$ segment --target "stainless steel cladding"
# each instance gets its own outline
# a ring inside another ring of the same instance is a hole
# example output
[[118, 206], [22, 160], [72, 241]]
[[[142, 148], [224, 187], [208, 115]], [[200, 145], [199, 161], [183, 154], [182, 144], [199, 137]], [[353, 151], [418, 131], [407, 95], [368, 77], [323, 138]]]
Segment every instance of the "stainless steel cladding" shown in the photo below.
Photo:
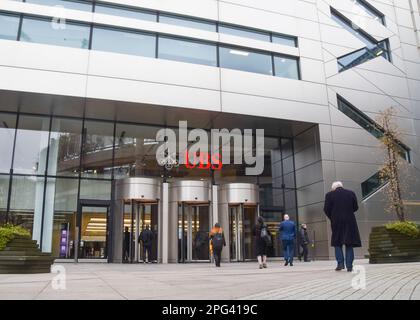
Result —
[[133, 199], [145, 201], [158, 201], [161, 197], [161, 183], [159, 179], [149, 178], [127, 178], [121, 179], [115, 181], [115, 200]]
[[256, 184], [242, 183], [230, 183], [232, 184], [227, 184], [220, 186], [219, 191], [219, 203], [222, 204], [226, 203], [231, 204], [241, 204], [239, 203], [248, 204], [258, 204], [259, 200], [259, 188]]

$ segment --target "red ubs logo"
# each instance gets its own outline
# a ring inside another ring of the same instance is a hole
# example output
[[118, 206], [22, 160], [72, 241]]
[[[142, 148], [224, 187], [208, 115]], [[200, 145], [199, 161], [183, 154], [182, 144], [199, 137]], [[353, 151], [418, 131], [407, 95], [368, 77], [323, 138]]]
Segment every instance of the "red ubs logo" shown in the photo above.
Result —
[[193, 161], [190, 162], [189, 157], [189, 152], [187, 151], [185, 156], [186, 162], [185, 166], [189, 169], [193, 169], [196, 168], [204, 170], [212, 169], [213, 170], [221, 170], [223, 165], [221, 159], [221, 154], [216, 153], [211, 155], [209, 153], [205, 152], [200, 152], [198, 156], [195, 152]]

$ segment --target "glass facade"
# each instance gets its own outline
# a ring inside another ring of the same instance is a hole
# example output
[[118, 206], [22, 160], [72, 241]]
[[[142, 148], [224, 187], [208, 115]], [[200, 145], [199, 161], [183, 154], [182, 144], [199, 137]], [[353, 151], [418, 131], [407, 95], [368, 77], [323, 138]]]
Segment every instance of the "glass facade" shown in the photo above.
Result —
[[[338, 109], [368, 132], [378, 139], [381, 139], [384, 135], [384, 131], [377, 123], [355, 107], [342, 97], [338, 95], [337, 96]], [[400, 150], [399, 154], [403, 158], [409, 162], [411, 161], [410, 156], [410, 149], [399, 141], [395, 141], [396, 146]]]
[[0, 158], [0, 173], [9, 173], [11, 166], [12, 162], [13, 148], [14, 138], [15, 140], [16, 115], [8, 114], [0, 114], [0, 139], [1, 143], [2, 155]]
[[220, 47], [219, 56], [220, 54], [220, 67], [225, 68], [234, 69], [244, 71], [269, 75], [273, 75], [273, 68], [271, 55], [268, 54], [250, 51], [246, 49], [239, 49], [224, 47]]
[[207, 31], [216, 32], [216, 23], [208, 22], [196, 19], [190, 18], [186, 18], [178, 16], [168, 15], [164, 14], [160, 14], [159, 17], [159, 22], [162, 23], [168, 24], [185, 27]]
[[157, 18], [156, 13], [152, 12], [145, 11], [133, 8], [129, 8], [125, 7], [109, 5], [101, 3], [97, 3], [95, 6], [95, 13], [105, 14], [140, 20], [156, 22]]
[[86, 11], [90, 12], [92, 9], [92, 3], [91, 1], [87, 1], [79, 0], [81, 1], [65, 0], [25, 0], [26, 3], [38, 4], [43, 5], [61, 7], [68, 9], [72, 9], [77, 10]]
[[341, 72], [373, 59], [381, 56], [391, 62], [391, 54], [388, 39], [379, 42], [374, 38], [336, 10], [331, 7], [331, 16], [334, 21], [353, 35], [366, 45], [366, 47], [341, 57], [337, 59], [339, 68], [339, 72]]
[[[228, 68], [244, 71], [295, 79], [300, 79], [298, 58], [278, 56], [270, 52], [258, 52], [252, 49], [221, 46], [215, 43], [178, 37], [165, 36], [155, 33], [149, 33], [123, 28], [114, 28], [89, 24], [71, 22], [67, 21], [63, 24], [47, 18], [37, 18], [26, 16], [22, 17], [22, 27], [19, 35], [15, 20], [20, 18], [0, 14], [0, 23], [5, 25], [5, 31], [3, 37], [21, 41], [39, 43], [84, 49], [95, 50], [163, 59], [210, 66]], [[163, 20], [180, 25], [199, 24], [214, 27], [211, 23], [171, 16], [162, 15]], [[275, 41], [285, 40], [289, 44], [297, 45], [296, 38], [284, 36], [274, 36]], [[257, 32], [258, 35], [265, 34], [270, 41], [273, 36], [269, 33], [263, 33]], [[276, 66], [276, 74], [272, 73]], [[242, 30], [236, 27], [232, 30]]]
[[275, 75], [279, 77], [281, 77], [293, 79], [300, 79], [299, 72], [299, 67], [298, 60], [295, 58], [286, 57], [274, 56], [274, 61]]
[[155, 57], [156, 53], [156, 36], [132, 31], [127, 31], [98, 27], [94, 27], [92, 39], [92, 49], [96, 50], [126, 54], [148, 57]]
[[287, 36], [283, 36], [273, 35], [272, 38], [272, 42], [275, 43], [289, 46], [293, 47], [297, 47], [297, 39], [294, 37]]
[[0, 39], [11, 40], [17, 40], [18, 31], [19, 27], [19, 23], [20, 19], [19, 16], [9, 14], [5, 14], [1, 13], [0, 16]]
[[90, 29], [88, 25], [77, 24], [66, 22], [64, 29], [56, 22], [48, 20], [25, 17], [22, 22], [22, 28], [20, 36], [20, 41], [46, 44], [63, 46], [76, 48], [87, 49], [89, 46]]
[[[4, 148], [8, 150], [5, 157], [1, 158], [2, 170], [0, 174], [0, 223], [7, 221], [19, 224], [28, 229], [43, 251], [53, 253], [54, 257], [63, 258], [73, 258], [75, 252], [76, 226], [80, 226], [80, 235], [81, 243], [78, 249], [79, 258], [99, 259], [107, 257], [104, 229], [107, 224], [107, 208], [102, 206], [84, 205], [84, 201], [111, 201], [112, 180], [128, 177], [152, 177], [166, 180], [170, 183], [180, 179], [204, 180], [211, 181], [218, 185], [233, 182], [246, 182], [260, 185], [261, 212], [275, 235], [283, 214], [287, 213], [296, 218], [296, 207], [293, 156], [291, 140], [273, 137], [265, 137], [265, 170], [260, 176], [245, 176], [245, 165], [225, 165], [219, 170], [212, 170], [195, 166], [177, 165], [167, 169], [156, 162], [156, 151], [160, 144], [156, 140], [156, 133], [164, 127], [151, 125], [62, 117], [7, 113], [0, 113], [0, 133]], [[276, 243], [270, 255], [278, 257], [281, 253], [281, 246], [276, 239]]]
[[158, 58], [171, 60], [205, 65], [217, 67], [217, 49], [215, 45], [192, 41], [189, 41], [164, 37], [159, 37], [158, 52]]
[[271, 33], [265, 32], [254, 31], [254, 30], [241, 27], [231, 26], [221, 24], [220, 26], [219, 24], [219, 33], [222, 33], [241, 37], [268, 42], [270, 42], [270, 34]]

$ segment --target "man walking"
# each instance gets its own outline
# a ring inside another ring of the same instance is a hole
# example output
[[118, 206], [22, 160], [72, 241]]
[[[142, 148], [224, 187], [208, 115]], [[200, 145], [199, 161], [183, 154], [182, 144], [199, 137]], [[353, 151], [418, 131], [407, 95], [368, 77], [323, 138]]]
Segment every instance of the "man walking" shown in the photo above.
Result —
[[222, 250], [225, 245], [226, 247], [226, 243], [223, 231], [219, 223], [216, 223], [212, 229], [210, 233], [210, 250], [212, 253], [214, 257], [216, 267], [220, 267]]
[[300, 261], [303, 255], [304, 262], [308, 262], [311, 260], [308, 260], [308, 246], [310, 241], [309, 238], [306, 224], [301, 224], [301, 227], [299, 231], [299, 244], [302, 249], [302, 254], [299, 254], [299, 257]]
[[[354, 192], [349, 190], [344, 189], [342, 182], [334, 182], [332, 185], [332, 190], [326, 194], [324, 208], [325, 213], [331, 222], [332, 235], [331, 240], [331, 246], [335, 247], [335, 252], [337, 263], [336, 271], [342, 270], [346, 267], [348, 272], [352, 272], [353, 268], [354, 254], [354, 247], [361, 247], [361, 241], [356, 218], [354, 213], [358, 210], [358, 205], [357, 198]], [[343, 252], [343, 246], [345, 246], [345, 259]]]
[[285, 266], [289, 265], [293, 267], [294, 247], [294, 241], [296, 237], [295, 222], [291, 221], [289, 215], [285, 214], [284, 216], [284, 220], [280, 225], [279, 230], [281, 234], [281, 238], [283, 246], [283, 250], [285, 262]]
[[[143, 245], [143, 262], [146, 263], [146, 261], [151, 264], [152, 260], [152, 249], [153, 237], [153, 233], [150, 229], [148, 224], [145, 229], [145, 230], [142, 231], [139, 237], [139, 242], [141, 241]], [[147, 256], [147, 261], [146, 258], [146, 254]]]

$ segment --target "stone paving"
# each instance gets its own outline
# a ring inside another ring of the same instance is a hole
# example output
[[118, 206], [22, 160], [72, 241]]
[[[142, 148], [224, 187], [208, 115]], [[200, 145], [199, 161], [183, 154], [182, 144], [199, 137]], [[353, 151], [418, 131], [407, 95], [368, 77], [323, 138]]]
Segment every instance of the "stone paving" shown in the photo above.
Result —
[[[377, 265], [369, 265], [367, 260], [357, 260], [356, 265], [357, 273], [339, 272], [334, 271], [335, 261], [321, 261], [306, 263], [296, 262], [294, 267], [285, 267], [281, 261], [270, 262], [268, 269], [259, 270], [256, 263], [240, 263], [222, 264], [222, 268], [216, 268], [209, 264], [173, 264], [167, 265], [139, 264], [64, 263], [53, 265], [57, 268], [65, 267], [65, 283], [56, 274], [20, 275], [8, 275], [0, 274], [0, 299], [170, 299], [181, 300], [198, 299], [202, 300], [223, 299], [317, 299], [407, 299], [420, 300], [420, 263]], [[60, 285], [65, 284], [65, 289]]]

